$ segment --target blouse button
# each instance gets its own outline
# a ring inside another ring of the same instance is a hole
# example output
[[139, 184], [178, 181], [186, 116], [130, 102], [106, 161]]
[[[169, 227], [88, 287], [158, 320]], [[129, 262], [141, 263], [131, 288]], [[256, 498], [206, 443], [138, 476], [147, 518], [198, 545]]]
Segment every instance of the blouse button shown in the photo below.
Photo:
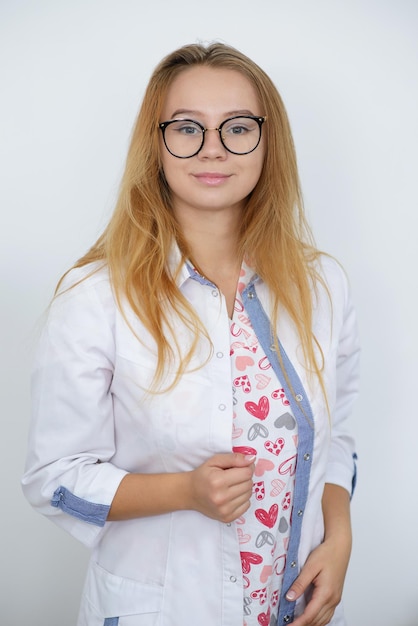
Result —
[[283, 620], [285, 624], [290, 623], [291, 617], [289, 615], [285, 615], [283, 619]]
[[296, 561], [292, 561], [291, 563], [291, 567], [294, 568], [296, 567]]
[[305, 453], [303, 457], [304, 460], [306, 461], [310, 460], [310, 455], [309, 453]]
[[301, 402], [303, 400], [303, 396], [301, 394], [297, 394], [295, 397], [295, 398], [297, 402]]
[[249, 292], [248, 294], [248, 298], [251, 299], [252, 299], [256, 296], [255, 295], [253, 292]]
[[298, 510], [297, 514], [300, 518], [303, 514], [303, 510]]

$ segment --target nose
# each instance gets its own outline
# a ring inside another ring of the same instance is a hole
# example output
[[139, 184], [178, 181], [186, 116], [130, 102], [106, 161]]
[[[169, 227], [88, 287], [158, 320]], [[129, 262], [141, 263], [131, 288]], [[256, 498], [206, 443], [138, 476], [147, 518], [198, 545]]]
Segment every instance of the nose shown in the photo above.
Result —
[[226, 158], [227, 151], [223, 145], [221, 141], [219, 130], [216, 128], [206, 128], [204, 135], [204, 141], [203, 146], [198, 154], [199, 157], [204, 158]]

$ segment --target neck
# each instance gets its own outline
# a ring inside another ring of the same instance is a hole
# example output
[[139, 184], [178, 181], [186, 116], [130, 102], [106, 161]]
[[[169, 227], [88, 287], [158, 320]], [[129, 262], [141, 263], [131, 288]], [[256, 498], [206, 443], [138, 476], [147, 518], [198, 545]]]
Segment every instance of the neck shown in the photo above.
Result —
[[240, 210], [225, 212], [199, 212], [198, 216], [182, 212], [181, 216], [177, 214], [176, 216], [191, 254], [191, 260], [206, 277], [213, 278], [215, 274], [223, 269], [240, 268], [241, 260], [238, 255], [238, 237], [241, 214]]
[[241, 267], [241, 259], [238, 253], [238, 238], [239, 228], [242, 211], [233, 211], [199, 213], [198, 219], [195, 215], [189, 215], [182, 212], [180, 219], [176, 216], [182, 229], [183, 235], [190, 251], [191, 259], [200, 273], [216, 285], [225, 297], [228, 313], [232, 316], [237, 284]]

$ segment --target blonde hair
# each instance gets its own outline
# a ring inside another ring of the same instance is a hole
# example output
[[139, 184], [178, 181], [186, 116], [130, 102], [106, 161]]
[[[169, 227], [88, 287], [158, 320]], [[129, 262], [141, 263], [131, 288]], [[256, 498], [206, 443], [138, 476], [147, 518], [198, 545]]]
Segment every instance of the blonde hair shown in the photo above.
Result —
[[[168, 260], [174, 241], [179, 245], [182, 264], [189, 255], [186, 243], [171, 209], [170, 191], [162, 173], [158, 124], [168, 88], [179, 73], [192, 66], [203, 66], [234, 70], [245, 76], [255, 88], [267, 121], [263, 128], [266, 148], [265, 161], [261, 175], [245, 206], [239, 241], [239, 253], [251, 260], [251, 265], [268, 286], [272, 297], [272, 326], [276, 325], [279, 309], [284, 307], [293, 321], [300, 337], [307, 367], [318, 376], [322, 387], [321, 365], [315, 356], [316, 342], [312, 332], [312, 289], [318, 278], [312, 262], [318, 255], [304, 214], [293, 141], [285, 107], [273, 82], [261, 68], [238, 50], [219, 42], [205, 46], [198, 44], [187, 45], [166, 56], [159, 64], [151, 76], [133, 132], [115, 211], [101, 237], [74, 266], [79, 267], [95, 261], [103, 261], [109, 269], [111, 282], [118, 305], [123, 313], [122, 300], [126, 301], [157, 343], [157, 365], [154, 382], [157, 387], [177, 356], [180, 363], [171, 386], [175, 385], [188, 366], [202, 336], [208, 338], [200, 320], [176, 284], [176, 276], [169, 272]], [[173, 312], [192, 333], [193, 340], [186, 350], [176, 341], [170, 321]]]

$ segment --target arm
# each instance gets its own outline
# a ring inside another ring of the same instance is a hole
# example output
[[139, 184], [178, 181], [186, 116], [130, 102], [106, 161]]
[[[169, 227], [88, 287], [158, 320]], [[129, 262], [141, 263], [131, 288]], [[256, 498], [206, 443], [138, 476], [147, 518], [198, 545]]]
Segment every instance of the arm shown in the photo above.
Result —
[[322, 501], [325, 529], [324, 542], [311, 553], [298, 577], [287, 594], [287, 598], [293, 601], [300, 597], [312, 583], [313, 587], [312, 596], [305, 609], [304, 613], [293, 622], [295, 626], [324, 626], [329, 623], [336, 607], [341, 599], [344, 581], [350, 557], [352, 541], [350, 515], [350, 495], [345, 489], [337, 485], [326, 483]]
[[128, 474], [122, 480], [112, 502], [108, 518], [110, 522], [147, 516], [163, 514], [178, 510], [195, 510], [209, 517], [224, 522], [230, 522], [241, 516], [249, 507], [252, 490], [253, 457], [235, 453], [215, 455], [195, 470], [188, 472], [160, 474]]
[[349, 420], [353, 404], [358, 392], [359, 346], [355, 313], [351, 301], [346, 276], [338, 265], [332, 264], [330, 290], [335, 296], [335, 302], [340, 302], [343, 306], [334, 308], [334, 329], [339, 328], [337, 353], [335, 365], [335, 395], [331, 394], [332, 412], [331, 439], [322, 502], [322, 510], [324, 521], [324, 538], [322, 543], [312, 551], [298, 577], [287, 593], [288, 600], [297, 600], [312, 584], [313, 592], [303, 614], [294, 621], [295, 626], [324, 626], [329, 623], [336, 607], [340, 603], [345, 576], [349, 561], [352, 541], [350, 515], [350, 497], [352, 493], [355, 471], [353, 459], [354, 451], [354, 441], [350, 433]]
[[[182, 509], [192, 509], [219, 520], [229, 521], [238, 517], [246, 510], [251, 493], [252, 459], [233, 454], [217, 455], [195, 470], [182, 473], [150, 474], [130, 474], [112, 462], [116, 449], [114, 417], [111, 389], [115, 363], [114, 324], [115, 303], [106, 277], [95, 275], [91, 281], [84, 281], [53, 301], [40, 342], [32, 380], [32, 419], [26, 468], [22, 483], [26, 497], [35, 508], [87, 545], [93, 545], [98, 539], [105, 522], [166, 513]], [[79, 272], [69, 279], [75, 282], [81, 277]]]

